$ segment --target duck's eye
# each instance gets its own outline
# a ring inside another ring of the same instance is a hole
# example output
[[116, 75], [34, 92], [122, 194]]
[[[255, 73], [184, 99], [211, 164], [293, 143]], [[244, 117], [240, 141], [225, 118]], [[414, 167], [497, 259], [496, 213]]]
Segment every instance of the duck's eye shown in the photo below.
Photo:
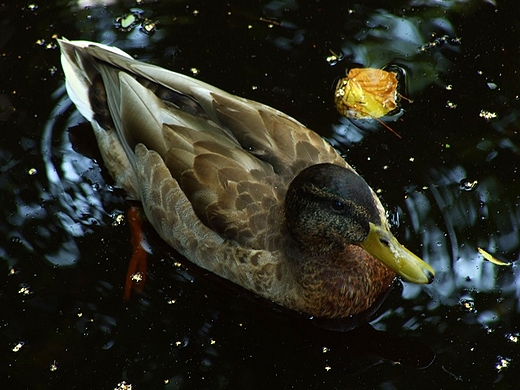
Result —
[[332, 201], [331, 204], [331, 209], [336, 212], [342, 212], [344, 211], [346, 206], [345, 205], [343, 202], [339, 201]]

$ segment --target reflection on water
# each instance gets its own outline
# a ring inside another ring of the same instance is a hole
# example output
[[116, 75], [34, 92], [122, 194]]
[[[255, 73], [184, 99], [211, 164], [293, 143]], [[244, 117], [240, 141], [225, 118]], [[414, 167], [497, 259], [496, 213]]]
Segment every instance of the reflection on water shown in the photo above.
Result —
[[[428, 388], [489, 387], [495, 382], [507, 389], [517, 385], [519, 284], [517, 266], [500, 266], [484, 260], [478, 247], [505, 262], [516, 262], [519, 255], [519, 185], [517, 181], [519, 116], [517, 47], [510, 43], [516, 36], [504, 5], [478, 1], [392, 1], [386, 10], [371, 2], [325, 6], [294, 1], [267, 1], [261, 6], [247, 2], [199, 2], [168, 1], [138, 5], [147, 19], [160, 22], [154, 34], [144, 34], [138, 27], [120, 32], [113, 25], [118, 16], [128, 15], [136, 2], [116, 2], [71, 9], [63, 0], [40, 5], [35, 9], [7, 6], [6, 37], [0, 39], [7, 71], [24, 70], [25, 77], [6, 77], [9, 86], [0, 91], [0, 200], [0, 257], [6, 265], [0, 291], [4, 309], [0, 317], [0, 338], [9, 348], [2, 350], [0, 378], [13, 378], [29, 389], [76, 383], [77, 388], [115, 388], [120, 381], [158, 388], [364, 388], [409, 388], [419, 382]], [[114, 44], [141, 59], [189, 74], [192, 67], [201, 70], [197, 77], [228, 90], [284, 110], [333, 140], [385, 200], [396, 235], [437, 269], [436, 281], [430, 286], [405, 285], [392, 291], [370, 326], [345, 335], [326, 331], [280, 311], [248, 294], [215, 281], [169, 250], [146, 225], [151, 250], [150, 273], [144, 294], [126, 303], [120, 299], [129, 251], [129, 236], [123, 216], [128, 202], [103, 169], [86, 124], [65, 96], [59, 68], [57, 51], [35, 42], [51, 42], [53, 34]], [[403, 70], [401, 89], [415, 102], [402, 104], [401, 115], [386, 119], [404, 137], [400, 141], [374, 120], [354, 121], [338, 116], [333, 105], [333, 85], [352, 65], [370, 67], [395, 66]], [[339, 54], [337, 61], [326, 62], [332, 51]], [[32, 27], [11, 33], [28, 22]]]
[[407, 90], [411, 97], [416, 93], [432, 83], [443, 83], [440, 74], [447, 72], [450, 62], [443, 53], [446, 49], [452, 51], [458, 51], [458, 41], [451, 23], [443, 16], [443, 12], [439, 10], [437, 16], [432, 15], [430, 10], [425, 9], [420, 15], [404, 18], [400, 15], [396, 15], [384, 10], [377, 10], [367, 15], [367, 20], [364, 26], [353, 35], [354, 40], [348, 40], [342, 48], [342, 52], [352, 63], [361, 65], [364, 67], [383, 68], [390, 64], [394, 64], [406, 69], [407, 79]]
[[[485, 261], [476, 248], [481, 247], [492, 253], [498, 253], [512, 261], [517, 260], [519, 246], [518, 205], [505, 202], [504, 187], [493, 177], [483, 177], [469, 192], [467, 187], [461, 188], [461, 182], [468, 176], [463, 167], [458, 166], [451, 169], [432, 169], [430, 173], [431, 183], [428, 187], [428, 192], [414, 192], [409, 194], [406, 202], [414, 231], [422, 237], [424, 259], [434, 266], [438, 273], [438, 281], [430, 289], [430, 293], [444, 303], [454, 305], [457, 296], [456, 292], [462, 289], [471, 289], [476, 292], [504, 291], [516, 291], [516, 276], [513, 268], [502, 269], [493, 263]], [[435, 221], [434, 216], [439, 216]]]
[[[361, 67], [386, 69], [394, 72], [398, 75], [400, 84], [399, 93], [413, 100], [419, 92], [432, 85], [446, 86], [443, 76], [448, 72], [450, 63], [449, 54], [458, 53], [460, 41], [452, 25], [445, 17], [444, 13], [440, 8], [436, 11], [426, 8], [406, 18], [401, 14], [393, 14], [386, 10], [378, 9], [367, 14], [365, 24], [360, 27], [354, 22], [351, 27], [347, 22], [346, 31], [349, 37], [341, 47], [342, 58], [346, 59], [343, 65], [349, 68]], [[361, 141], [366, 131], [373, 131], [380, 126], [372, 120], [341, 120], [341, 124], [335, 126], [335, 138], [348, 143], [357, 143]], [[396, 121], [403, 113], [402, 109], [398, 114], [386, 117], [384, 121]], [[353, 14], [367, 12], [360, 8], [351, 10]]]
[[[42, 130], [40, 146], [42, 162], [37, 164], [38, 168], [27, 164], [24, 159], [10, 158], [10, 169], [24, 164], [23, 180], [32, 184], [34, 193], [28, 196], [27, 190], [14, 192], [15, 211], [8, 216], [8, 221], [11, 227], [8, 235], [15, 239], [31, 253], [41, 255], [53, 266], [69, 266], [74, 264], [80, 256], [75, 238], [82, 237], [91, 232], [89, 226], [100, 225], [106, 218], [102, 207], [103, 199], [98, 195], [96, 190], [104, 180], [94, 172], [100, 170], [93, 160], [87, 159], [73, 151], [66, 132], [56, 132], [57, 119], [70, 107], [70, 102], [64, 98], [64, 90], [62, 86], [54, 96], [54, 99], [61, 98]], [[30, 143], [29, 148], [34, 149], [37, 145]], [[71, 120], [79, 120], [77, 113]], [[70, 127], [72, 122], [67, 122], [65, 126]]]

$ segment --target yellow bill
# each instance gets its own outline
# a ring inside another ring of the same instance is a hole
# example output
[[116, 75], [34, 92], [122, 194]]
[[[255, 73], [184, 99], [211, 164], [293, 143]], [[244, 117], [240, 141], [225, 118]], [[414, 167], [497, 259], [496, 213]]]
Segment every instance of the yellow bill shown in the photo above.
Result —
[[428, 284], [433, 281], [435, 273], [432, 267], [400, 244], [390, 231], [380, 226], [370, 223], [370, 231], [368, 236], [365, 241], [360, 244], [362, 248], [378, 259], [406, 281], [418, 284]]

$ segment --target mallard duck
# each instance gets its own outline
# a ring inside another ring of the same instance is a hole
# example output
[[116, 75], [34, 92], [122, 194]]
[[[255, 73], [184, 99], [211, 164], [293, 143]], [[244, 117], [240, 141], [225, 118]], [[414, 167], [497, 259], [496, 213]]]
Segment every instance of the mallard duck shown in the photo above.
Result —
[[327, 141], [294, 119], [271, 107], [233, 95], [193, 78], [134, 60], [120, 49], [86, 41], [68, 41], [63, 39], [59, 41], [68, 94], [80, 112], [92, 125], [105, 164], [117, 183], [132, 197], [141, 201], [147, 218], [161, 237], [189, 261], [258, 295], [294, 311], [325, 319], [343, 318], [365, 311], [388, 289], [396, 275], [411, 283], [431, 283], [435, 273], [430, 266], [399, 243], [390, 231], [381, 202], [369, 186]]

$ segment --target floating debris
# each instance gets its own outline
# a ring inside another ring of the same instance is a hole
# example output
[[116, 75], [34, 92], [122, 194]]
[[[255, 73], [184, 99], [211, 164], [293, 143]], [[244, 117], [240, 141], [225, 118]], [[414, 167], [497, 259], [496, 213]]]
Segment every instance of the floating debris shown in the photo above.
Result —
[[495, 370], [496, 368], [497, 372], [500, 372], [505, 369], [509, 366], [512, 360], [512, 359], [507, 357], [503, 357], [499, 355], [498, 357], [498, 361], [495, 365]]
[[338, 112], [348, 118], [358, 119], [369, 118], [374, 118], [399, 137], [400, 137], [396, 132], [378, 118], [385, 116], [398, 108], [396, 101], [398, 96], [397, 89], [398, 81], [395, 73], [373, 68], [354, 68], [349, 71], [347, 77], [340, 80], [336, 87], [334, 98], [335, 104]]
[[143, 15], [144, 11], [140, 9], [136, 8], [132, 8], [129, 13], [117, 17], [114, 22], [114, 26], [117, 30], [125, 32], [131, 31], [140, 24], [143, 20]]
[[145, 19], [141, 24], [141, 31], [148, 35], [154, 34], [157, 29], [158, 23], [158, 21], [152, 21], [148, 19]]
[[118, 226], [119, 226], [125, 223], [125, 214], [120, 212], [115, 212], [111, 214], [113, 221], [111, 225], [115, 227]]
[[45, 45], [45, 49], [49, 50], [53, 50], [57, 48], [57, 45], [55, 41], [52, 41], [50, 42]]
[[397, 87], [398, 81], [395, 73], [373, 68], [354, 68], [349, 71], [347, 77], [340, 80], [337, 85], [335, 93], [335, 102], [338, 110], [343, 116], [354, 118], [364, 118], [368, 117], [379, 118], [396, 109]]
[[504, 262], [497, 259], [490, 254], [481, 248], [479, 246], [477, 249], [480, 254], [482, 255], [485, 260], [489, 261], [494, 264], [501, 266], [509, 266], [513, 263], [511, 262]]
[[260, 21], [268, 24], [268, 28], [272, 28], [276, 25], [277, 26], [281, 26], [281, 22], [269, 18], [261, 17], [258, 20]]
[[337, 54], [331, 50], [329, 50], [331, 54], [326, 59], [326, 61], [330, 64], [328, 65], [334, 66], [344, 58], [342, 54]]
[[127, 385], [126, 381], [121, 381], [123, 382], [118, 383], [114, 390], [130, 390], [132, 389], [132, 385], [128, 383]]
[[474, 190], [477, 187], [478, 183], [477, 179], [472, 181], [468, 179], [462, 179], [459, 183], [459, 188], [464, 191], [468, 191], [467, 192]]
[[459, 37], [452, 38], [447, 35], [442, 35], [444, 36], [436, 37], [431, 41], [421, 46], [419, 49], [420, 52], [425, 52], [438, 47], [441, 47], [447, 44], [453, 45], [457, 45], [461, 44], [461, 38]]
[[467, 312], [474, 313], [476, 312], [475, 303], [472, 298], [461, 298], [459, 301], [460, 306], [462, 310]]
[[138, 283], [142, 282], [144, 279], [144, 274], [141, 272], [137, 272], [133, 274], [132, 274], [130, 278], [133, 282]]
[[15, 345], [13, 346], [12, 351], [15, 352], [15, 353], [20, 351], [21, 349], [25, 344], [25, 342], [21, 341], [19, 342]]
[[482, 109], [480, 112], [479, 116], [487, 120], [488, 121], [492, 119], [493, 119], [497, 118], [497, 114], [493, 112]]
[[28, 284], [22, 283], [19, 287], [18, 293], [24, 296], [28, 296], [33, 294], [33, 292]]
[[446, 104], [446, 107], [450, 109], [454, 109], [457, 108], [457, 104], [452, 102], [448, 100]]
[[53, 361], [49, 367], [50, 371], [53, 372], [57, 371], [58, 370], [58, 366], [56, 361]]

